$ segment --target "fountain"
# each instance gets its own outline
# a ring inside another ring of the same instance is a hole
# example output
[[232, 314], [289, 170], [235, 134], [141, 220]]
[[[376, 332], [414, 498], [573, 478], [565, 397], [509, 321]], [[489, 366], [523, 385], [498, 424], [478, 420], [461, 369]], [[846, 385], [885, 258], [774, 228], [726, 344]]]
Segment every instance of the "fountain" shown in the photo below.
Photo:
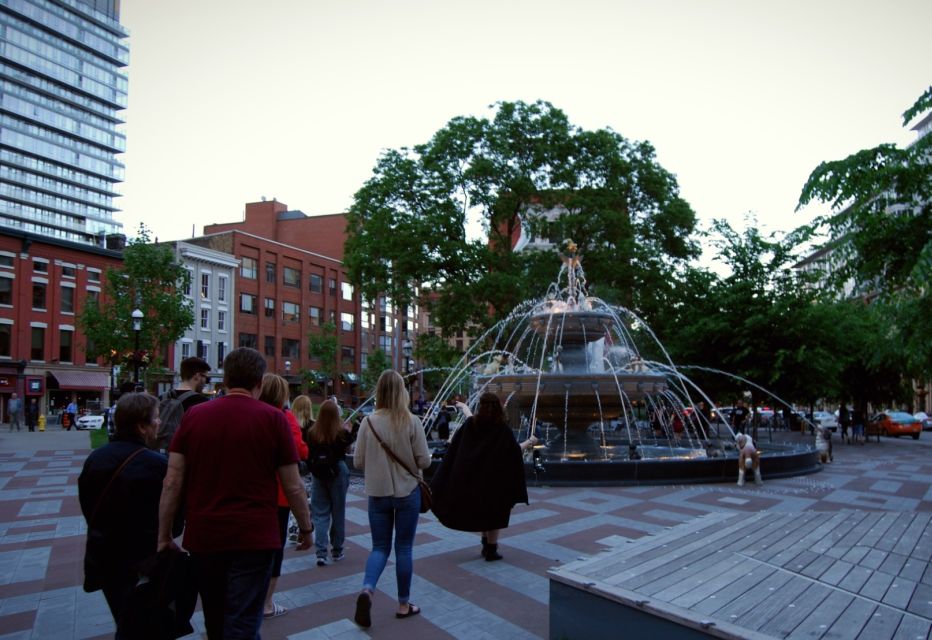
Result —
[[[728, 425], [711, 418], [716, 412], [713, 402], [674, 365], [645, 323], [630, 311], [588, 295], [582, 261], [574, 242], [566, 241], [559, 275], [543, 298], [519, 305], [510, 315], [487, 331], [461, 359], [442, 387], [424, 421], [428, 431], [443, 401], [454, 393], [468, 388], [466, 403], [473, 408], [480, 394], [489, 390], [499, 396], [519, 440], [533, 433], [539, 440], [526, 464], [528, 478], [543, 484], [638, 484], [734, 480], [737, 462], [733, 433]], [[813, 472], [820, 469], [814, 447], [760, 443], [764, 478]], [[667, 362], [644, 360], [633, 338], [636, 333], [650, 336]], [[434, 443], [436, 458], [442, 458], [442, 443]], [[703, 411], [700, 402], [712, 409]]]

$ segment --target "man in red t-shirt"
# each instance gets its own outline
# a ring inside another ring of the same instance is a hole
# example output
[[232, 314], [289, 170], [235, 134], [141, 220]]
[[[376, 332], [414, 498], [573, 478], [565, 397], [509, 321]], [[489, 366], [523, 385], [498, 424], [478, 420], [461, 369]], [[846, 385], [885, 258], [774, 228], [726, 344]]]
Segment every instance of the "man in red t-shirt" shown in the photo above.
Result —
[[179, 504], [184, 502], [186, 522], [183, 543], [193, 559], [208, 638], [257, 637], [275, 551], [281, 548], [277, 514], [277, 478], [299, 523], [298, 551], [310, 548], [312, 527], [304, 485], [298, 473], [298, 456], [284, 413], [258, 400], [266, 359], [254, 349], [237, 348], [223, 362], [226, 396], [189, 408], [172, 440], [160, 504], [158, 550], [174, 546], [170, 527]]

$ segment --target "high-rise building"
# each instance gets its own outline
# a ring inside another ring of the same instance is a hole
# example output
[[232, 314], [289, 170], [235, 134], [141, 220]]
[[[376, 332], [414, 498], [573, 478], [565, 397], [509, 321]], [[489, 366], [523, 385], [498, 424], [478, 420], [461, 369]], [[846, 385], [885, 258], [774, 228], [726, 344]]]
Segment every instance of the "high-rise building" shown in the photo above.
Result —
[[106, 247], [107, 237], [122, 233], [122, 224], [114, 219], [116, 187], [123, 179], [124, 168], [117, 155], [125, 150], [125, 136], [121, 131], [120, 111], [126, 107], [128, 85], [124, 68], [128, 62], [127, 31], [119, 22], [119, 0], [0, 0], [0, 226], [61, 240]]

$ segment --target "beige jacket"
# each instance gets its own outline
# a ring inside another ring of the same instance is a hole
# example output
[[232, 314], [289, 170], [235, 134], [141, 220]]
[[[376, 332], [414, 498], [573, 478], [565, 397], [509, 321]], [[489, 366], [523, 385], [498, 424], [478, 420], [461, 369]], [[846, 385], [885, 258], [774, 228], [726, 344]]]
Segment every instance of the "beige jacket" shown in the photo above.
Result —
[[374, 428], [385, 443], [402, 460], [412, 469], [424, 469], [430, 465], [431, 458], [422, 424], [419, 418], [412, 415], [410, 423], [402, 429], [392, 429], [387, 412], [377, 411], [362, 421], [357, 437], [353, 460], [354, 466], [364, 472], [365, 480], [365, 491], [368, 496], [379, 497], [391, 496], [400, 498], [410, 495], [417, 486], [417, 480], [383, 451], [379, 442], [369, 430]]

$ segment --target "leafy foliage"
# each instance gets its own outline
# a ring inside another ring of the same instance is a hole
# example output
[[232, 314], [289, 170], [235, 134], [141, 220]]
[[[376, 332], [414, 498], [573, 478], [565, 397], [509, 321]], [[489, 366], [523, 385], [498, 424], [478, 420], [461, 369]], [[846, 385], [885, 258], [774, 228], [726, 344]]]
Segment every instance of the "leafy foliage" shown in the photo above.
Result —
[[[611, 300], [643, 304], [642, 290], [667, 285], [672, 267], [698, 254], [691, 237], [696, 219], [688, 204], [679, 197], [675, 177], [657, 164], [653, 148], [648, 142], [631, 142], [612, 130], [585, 131], [570, 124], [565, 114], [547, 102], [502, 102], [493, 106], [493, 118], [456, 117], [424, 144], [383, 153], [371, 177], [357, 193], [348, 217], [345, 257], [350, 276], [369, 300], [383, 292], [400, 305], [410, 301], [415, 285], [429, 285], [436, 295], [429, 300], [435, 322], [446, 334], [472, 325], [484, 326], [507, 313], [520, 301], [541, 292], [554, 277], [556, 262], [551, 252], [544, 256], [531, 252], [513, 253], [510, 246], [522, 227], [532, 235], [558, 242], [572, 236], [586, 257], [586, 268], [601, 289], [592, 292]], [[478, 215], [489, 234], [487, 243], [465, 239], [466, 214]], [[555, 219], [546, 213], [558, 208], [563, 214]]]
[[[308, 353], [311, 358], [319, 360], [320, 364], [319, 372], [328, 380], [322, 385], [325, 396], [328, 392], [327, 387], [335, 382], [340, 373], [338, 358], [337, 359], [339, 348], [336, 324], [329, 321], [322, 324], [319, 329], [311, 328], [307, 335], [307, 345]], [[312, 375], [308, 380], [317, 381], [316, 377]]]
[[387, 354], [380, 349], [376, 349], [368, 354], [366, 366], [361, 375], [361, 386], [363, 391], [370, 393], [374, 391], [378, 379], [382, 372], [391, 368], [391, 362]]
[[135, 334], [132, 323], [132, 311], [137, 308], [144, 312], [139, 338], [139, 349], [153, 355], [152, 367], [159, 367], [158, 356], [164, 347], [177, 341], [194, 322], [193, 312], [183, 293], [184, 288], [190, 281], [190, 273], [178, 262], [169, 244], [150, 244], [150, 236], [144, 225], [140, 225], [137, 237], [129, 242], [123, 253], [124, 262], [121, 267], [107, 270], [101, 300], [85, 304], [78, 318], [79, 325], [87, 337], [87, 354], [89, 358], [102, 358], [114, 364], [124, 353], [135, 351]]
[[424, 388], [431, 391], [437, 391], [448, 376], [449, 369], [453, 367], [463, 355], [450, 345], [438, 335], [421, 334], [417, 336], [413, 355], [421, 364], [422, 368], [426, 370], [422, 375]]
[[[816, 200], [830, 203], [833, 212], [816, 220], [814, 226], [827, 228], [833, 239], [833, 251], [837, 256], [832, 285], [839, 289], [852, 280], [858, 293], [877, 297], [876, 304], [882, 306], [888, 334], [902, 346], [901, 355], [905, 373], [920, 376], [932, 376], [932, 314], [927, 313], [932, 306], [932, 164], [932, 136], [925, 135], [904, 150], [888, 143], [857, 152], [844, 159], [821, 163], [812, 173], [801, 191], [799, 207]], [[930, 87], [904, 115], [904, 124], [932, 107], [932, 91]]]

